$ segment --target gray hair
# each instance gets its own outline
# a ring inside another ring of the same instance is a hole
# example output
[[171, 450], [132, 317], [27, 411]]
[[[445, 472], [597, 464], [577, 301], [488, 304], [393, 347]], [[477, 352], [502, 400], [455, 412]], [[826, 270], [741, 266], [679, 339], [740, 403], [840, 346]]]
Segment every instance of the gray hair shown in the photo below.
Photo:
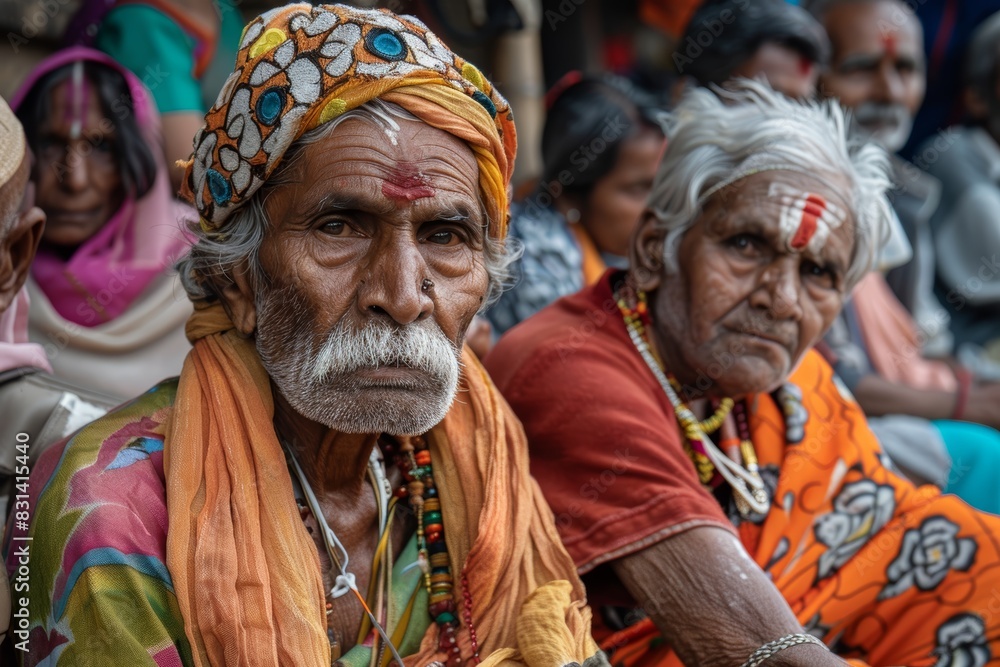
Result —
[[969, 41], [965, 56], [965, 67], [964, 71], [965, 85], [985, 102], [991, 102], [996, 98], [995, 85], [995, 79], [1000, 58], [1000, 12], [996, 12], [984, 20], [973, 33]]
[[[266, 284], [267, 278], [259, 262], [259, 251], [271, 225], [263, 203], [274, 188], [286, 184], [303, 149], [330, 136], [341, 123], [353, 118], [372, 123], [389, 133], [400, 130], [396, 119], [420, 121], [401, 106], [376, 99], [368, 102], [302, 135], [289, 149], [282, 163], [268, 181], [246, 203], [231, 214], [224, 227], [216, 232], [206, 232], [196, 223], [190, 229], [197, 239], [189, 253], [176, 264], [182, 284], [192, 300], [214, 300], [219, 297], [218, 284], [231, 280], [231, 272], [242, 265], [247, 269], [254, 285]], [[510, 266], [519, 257], [521, 249], [518, 244], [492, 237], [488, 234], [489, 222], [480, 190], [479, 203], [485, 220], [483, 238], [484, 261], [489, 279], [489, 286], [481, 310], [494, 303], [511, 280]]]
[[844, 110], [834, 102], [799, 103], [759, 82], [742, 79], [734, 82], [731, 90], [696, 89], [687, 94], [668, 118], [667, 149], [661, 162], [648, 203], [666, 234], [663, 255], [665, 266], [671, 271], [677, 271], [676, 249], [684, 233], [693, 226], [708, 200], [727, 185], [758, 172], [779, 169], [810, 174], [825, 180], [846, 177], [852, 190], [843, 195], [856, 224], [854, 252], [845, 279], [849, 290], [869, 271], [880, 248], [887, 238], [893, 213], [885, 194], [891, 184], [887, 154], [874, 144], [849, 140]]

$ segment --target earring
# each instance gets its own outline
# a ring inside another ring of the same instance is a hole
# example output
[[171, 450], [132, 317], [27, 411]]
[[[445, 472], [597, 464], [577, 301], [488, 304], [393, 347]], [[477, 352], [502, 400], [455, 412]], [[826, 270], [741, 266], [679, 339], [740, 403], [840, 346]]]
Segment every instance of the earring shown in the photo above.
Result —
[[575, 208], [568, 210], [565, 215], [566, 219], [569, 223], [578, 223], [581, 218], [581, 214], [579, 210]]

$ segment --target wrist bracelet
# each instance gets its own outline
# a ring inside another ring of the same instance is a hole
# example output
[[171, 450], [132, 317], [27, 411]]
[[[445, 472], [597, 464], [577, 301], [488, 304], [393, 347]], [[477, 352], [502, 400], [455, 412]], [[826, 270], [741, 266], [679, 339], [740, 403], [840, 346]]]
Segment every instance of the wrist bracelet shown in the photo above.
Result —
[[825, 644], [813, 635], [801, 633], [791, 634], [763, 645], [757, 649], [741, 667], [757, 667], [774, 655], [782, 650], [801, 644], [812, 643], [827, 648]]

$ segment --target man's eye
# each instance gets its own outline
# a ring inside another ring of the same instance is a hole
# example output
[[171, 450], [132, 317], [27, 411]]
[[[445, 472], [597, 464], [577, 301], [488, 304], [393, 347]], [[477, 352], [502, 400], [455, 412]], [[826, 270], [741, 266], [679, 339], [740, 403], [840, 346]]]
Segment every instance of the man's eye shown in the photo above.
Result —
[[321, 230], [325, 233], [334, 236], [341, 236], [345, 234], [347, 228], [345, 223], [341, 221], [328, 221], [322, 225]]
[[431, 234], [427, 239], [429, 242], [441, 245], [450, 245], [458, 240], [458, 236], [452, 231], [441, 231]]

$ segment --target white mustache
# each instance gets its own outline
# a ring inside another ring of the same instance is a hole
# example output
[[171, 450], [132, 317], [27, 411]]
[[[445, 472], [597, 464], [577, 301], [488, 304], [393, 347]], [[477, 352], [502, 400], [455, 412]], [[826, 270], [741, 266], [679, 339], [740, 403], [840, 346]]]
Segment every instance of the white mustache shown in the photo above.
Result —
[[349, 375], [358, 371], [388, 367], [407, 367], [423, 371], [435, 379], [450, 379], [458, 374], [459, 366], [456, 361], [460, 356], [459, 349], [436, 324], [429, 320], [400, 327], [394, 327], [384, 322], [373, 322], [360, 329], [356, 329], [342, 322], [332, 331], [316, 356], [315, 365], [311, 372], [312, 379], [322, 382], [334, 377]]
[[875, 123], [891, 123], [897, 125], [905, 123], [909, 120], [910, 115], [908, 110], [902, 104], [882, 104], [870, 102], [866, 102], [859, 105], [855, 111], [855, 117], [858, 123], [864, 125]]

